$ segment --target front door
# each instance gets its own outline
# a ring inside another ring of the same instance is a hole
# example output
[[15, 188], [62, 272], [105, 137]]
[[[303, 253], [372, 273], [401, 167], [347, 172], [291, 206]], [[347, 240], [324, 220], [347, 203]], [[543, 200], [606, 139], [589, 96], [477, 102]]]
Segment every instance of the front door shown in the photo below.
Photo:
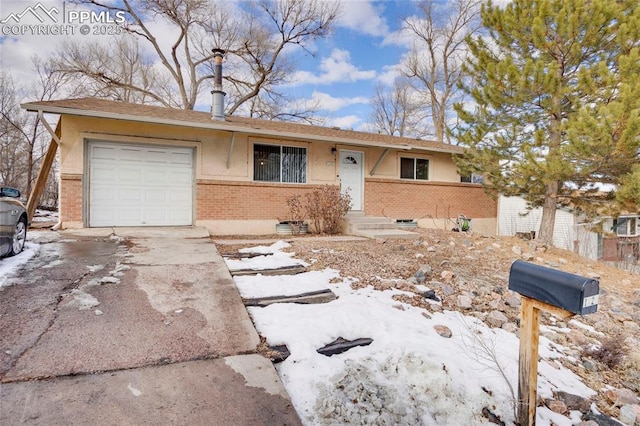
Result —
[[356, 151], [348, 151], [340, 150], [340, 169], [339, 173], [341, 190], [342, 194], [348, 192], [351, 197], [352, 203], [351, 211], [359, 211], [363, 210], [363, 153]]

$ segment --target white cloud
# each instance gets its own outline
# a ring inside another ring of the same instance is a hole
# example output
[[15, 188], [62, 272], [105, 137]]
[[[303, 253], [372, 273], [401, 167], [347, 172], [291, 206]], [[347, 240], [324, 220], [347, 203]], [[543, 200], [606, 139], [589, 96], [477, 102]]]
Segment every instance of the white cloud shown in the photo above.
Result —
[[361, 33], [373, 36], [386, 36], [389, 32], [389, 28], [383, 16], [384, 8], [380, 5], [374, 6], [370, 0], [363, 0], [355, 1], [351, 0], [342, 3], [342, 12], [337, 22], [338, 25]]
[[321, 110], [331, 111], [332, 112], [337, 111], [345, 107], [356, 104], [365, 104], [369, 103], [369, 98], [360, 96], [356, 97], [343, 97], [337, 98], [322, 92], [314, 91], [312, 95], [311, 101], [319, 106]]
[[362, 119], [355, 115], [347, 115], [349, 116], [337, 117], [329, 118], [326, 125], [330, 127], [338, 127], [342, 129], [354, 129], [358, 130], [356, 126], [362, 124]]
[[321, 60], [319, 67], [320, 74], [315, 74], [308, 71], [299, 71], [294, 74], [290, 86], [308, 84], [318, 85], [321, 84], [329, 84], [349, 82], [353, 82], [361, 80], [370, 80], [376, 77], [376, 70], [359, 70], [351, 61], [349, 50], [333, 49], [330, 56]]
[[381, 73], [378, 75], [377, 80], [383, 84], [389, 86], [393, 85], [396, 79], [402, 75], [400, 69], [402, 64], [396, 64], [394, 65], [384, 66]]

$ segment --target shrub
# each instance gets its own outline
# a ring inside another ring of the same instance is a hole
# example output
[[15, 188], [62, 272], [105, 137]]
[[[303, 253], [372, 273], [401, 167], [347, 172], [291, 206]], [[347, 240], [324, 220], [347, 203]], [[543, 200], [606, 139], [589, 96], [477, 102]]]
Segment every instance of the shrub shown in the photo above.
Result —
[[617, 367], [624, 361], [625, 357], [628, 353], [628, 351], [624, 345], [623, 339], [617, 335], [613, 337], [609, 337], [602, 339], [599, 346], [593, 347], [588, 347], [583, 349], [582, 354], [583, 356], [587, 356], [605, 365], [611, 369], [615, 369]]
[[307, 215], [313, 223], [315, 231], [319, 233], [335, 234], [340, 232], [341, 221], [350, 209], [351, 205], [351, 198], [349, 194], [341, 192], [339, 188], [335, 186], [326, 185], [315, 189], [310, 193], [306, 194], [306, 207]]

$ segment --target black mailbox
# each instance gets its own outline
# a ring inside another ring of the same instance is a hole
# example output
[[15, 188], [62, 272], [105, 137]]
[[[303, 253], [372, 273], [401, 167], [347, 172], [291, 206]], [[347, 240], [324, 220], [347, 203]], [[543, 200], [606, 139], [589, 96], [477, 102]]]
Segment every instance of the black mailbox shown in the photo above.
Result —
[[516, 260], [511, 266], [509, 278], [509, 289], [527, 297], [547, 303], [574, 313], [582, 315], [596, 312], [599, 294], [599, 281], [526, 262], [521, 260]]

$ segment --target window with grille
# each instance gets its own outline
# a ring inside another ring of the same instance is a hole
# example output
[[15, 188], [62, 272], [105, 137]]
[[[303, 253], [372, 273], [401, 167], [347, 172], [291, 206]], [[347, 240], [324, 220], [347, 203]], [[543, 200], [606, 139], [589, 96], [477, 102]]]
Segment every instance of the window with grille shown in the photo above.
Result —
[[305, 147], [298, 147], [271, 145], [254, 144], [254, 180], [258, 181], [294, 183], [306, 183], [307, 151]]
[[416, 158], [401, 158], [400, 170], [400, 176], [402, 179], [425, 180], [429, 180], [429, 160]]

